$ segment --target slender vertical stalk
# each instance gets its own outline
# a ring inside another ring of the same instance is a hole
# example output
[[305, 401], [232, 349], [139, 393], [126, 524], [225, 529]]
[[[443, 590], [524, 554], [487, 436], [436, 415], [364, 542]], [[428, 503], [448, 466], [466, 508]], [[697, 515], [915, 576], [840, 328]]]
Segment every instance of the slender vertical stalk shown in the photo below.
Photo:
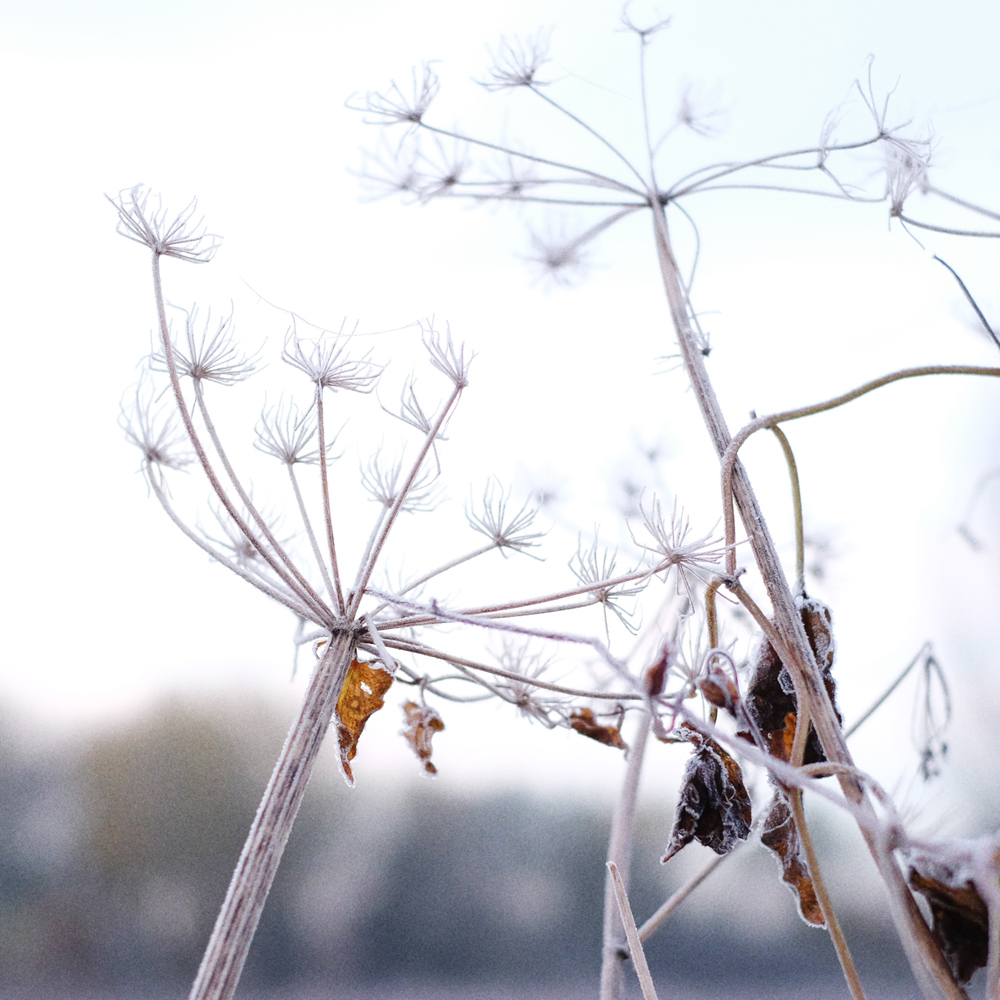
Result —
[[324, 516], [328, 543], [331, 569], [333, 574], [334, 590], [331, 596], [339, 615], [344, 615], [344, 602], [333, 530], [326, 449], [325, 426], [325, 417], [323, 401], [323, 386], [317, 383], [315, 397], [317, 412], [317, 428]]
[[287, 736], [241, 853], [189, 996], [191, 1000], [229, 1000], [234, 995], [247, 954], [321, 745], [330, 723], [354, 650], [350, 636], [342, 635], [335, 638], [316, 666], [299, 713]]
[[[852, 759], [824, 685], [774, 545], [743, 464], [736, 459], [732, 468], [732, 491], [773, 610], [777, 630], [787, 645], [787, 667], [793, 680], [799, 705], [808, 711], [828, 760], [852, 766]], [[664, 286], [682, 357], [707, 430], [721, 460], [732, 439], [692, 331], [681, 275], [671, 247], [664, 208], [658, 200], [653, 200], [654, 238]], [[918, 982], [926, 979], [925, 967], [941, 993], [952, 1000], [959, 1000], [965, 993], [955, 984], [952, 974], [889, 850], [877, 842], [864, 825], [860, 828], [894, 903], [892, 910], [900, 937]], [[845, 794], [875, 819], [873, 807], [855, 778], [844, 772], [837, 777]]]
[[[607, 859], [609, 863], [615, 865], [624, 885], [628, 884], [633, 844], [638, 784], [652, 718], [647, 712], [642, 718], [639, 729], [630, 750], [625, 778], [612, 822]], [[609, 870], [606, 876], [604, 907], [602, 965], [600, 991], [600, 1000], [618, 1000], [623, 994], [625, 942], [623, 925], [619, 913], [613, 878]]]

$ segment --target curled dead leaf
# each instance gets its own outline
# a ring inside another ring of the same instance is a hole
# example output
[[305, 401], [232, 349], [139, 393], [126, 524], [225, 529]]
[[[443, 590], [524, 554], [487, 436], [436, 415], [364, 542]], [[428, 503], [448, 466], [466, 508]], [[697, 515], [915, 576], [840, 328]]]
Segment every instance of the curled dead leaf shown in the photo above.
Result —
[[572, 712], [570, 716], [570, 727], [585, 736], [604, 744], [626, 751], [628, 750], [627, 744], [623, 741], [619, 728], [599, 724], [592, 710], [588, 708], [581, 708]]
[[783, 879], [789, 886], [796, 898], [800, 915], [807, 924], [818, 927], [825, 927], [825, 920], [820, 907], [800, 836], [787, 797], [783, 791], [777, 789], [762, 827], [761, 842], [777, 855], [781, 866]]
[[[798, 707], [791, 678], [771, 644], [762, 638], [754, 655], [752, 673], [744, 705], [763, 735], [768, 751], [784, 760], [789, 759]], [[836, 685], [832, 675], [835, 653], [835, 642], [832, 631], [832, 616], [829, 608], [816, 598], [800, 597], [797, 601], [804, 627], [838, 719], [842, 721], [835, 699]], [[825, 760], [816, 731], [811, 725], [802, 763], [817, 763]], [[740, 733], [747, 738], [751, 738], [749, 733]]]
[[403, 706], [406, 724], [403, 734], [420, 760], [424, 762], [424, 771], [432, 775], [438, 773], [435, 765], [431, 762], [432, 750], [431, 742], [434, 734], [444, 730], [445, 726], [438, 712], [432, 707], [407, 700]]
[[691, 841], [696, 840], [719, 854], [727, 854], [749, 836], [752, 817], [750, 800], [743, 782], [739, 764], [718, 743], [689, 726], [680, 727], [680, 733], [694, 745], [686, 766], [675, 814], [674, 824], [665, 854], [661, 861], [665, 863]]
[[377, 664], [355, 659], [351, 664], [339, 695], [336, 710], [338, 725], [338, 737], [342, 766], [348, 782], [353, 785], [353, 774], [349, 763], [356, 756], [358, 741], [369, 716], [384, 706], [384, 695], [393, 682], [393, 675]]
[[917, 855], [909, 859], [908, 879], [910, 886], [925, 897], [929, 905], [932, 918], [932, 931], [952, 972], [959, 984], [967, 984], [976, 970], [987, 965], [989, 946], [989, 919], [987, 906], [972, 880], [971, 875], [960, 866], [926, 855]]

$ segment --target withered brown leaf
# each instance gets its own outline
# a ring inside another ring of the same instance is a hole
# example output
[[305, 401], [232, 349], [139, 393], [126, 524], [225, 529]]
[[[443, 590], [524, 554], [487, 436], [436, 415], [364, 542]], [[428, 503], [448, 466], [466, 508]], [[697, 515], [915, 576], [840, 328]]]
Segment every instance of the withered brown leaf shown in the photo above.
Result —
[[349, 763], [356, 756], [358, 741], [366, 723], [370, 716], [384, 706], [384, 695], [393, 682], [393, 675], [377, 664], [355, 659], [351, 664], [339, 695], [336, 709], [339, 745], [343, 770], [349, 782], [353, 783], [353, 774]]
[[424, 770], [429, 774], [437, 774], [437, 769], [431, 761], [432, 751], [431, 741], [434, 734], [444, 730], [445, 726], [438, 712], [433, 707], [408, 701], [402, 706], [407, 724], [403, 734], [420, 760], [424, 762]]
[[570, 727], [585, 736], [603, 744], [627, 751], [629, 746], [622, 739], [619, 728], [599, 724], [592, 710], [588, 708], [580, 708], [573, 711], [570, 716]]
[[[769, 641], [762, 638], [754, 656], [752, 674], [744, 704], [764, 737], [768, 750], [775, 756], [788, 760], [798, 708], [792, 680]], [[805, 630], [839, 721], [843, 721], [835, 702], [836, 686], [832, 673], [835, 655], [835, 642], [832, 631], [832, 617], [829, 608], [816, 598], [800, 597], [797, 601]], [[802, 763], [817, 763], [825, 760], [816, 731], [811, 725]], [[746, 738], [750, 739], [749, 733], [741, 733]]]
[[750, 801], [738, 762], [712, 739], [685, 724], [679, 732], [694, 745], [687, 763], [679, 795], [672, 832], [662, 863], [666, 862], [691, 841], [696, 840], [719, 854], [728, 854], [741, 841], [748, 837], [752, 818]]
[[932, 931], [952, 972], [959, 984], [966, 984], [978, 968], [984, 967], [988, 962], [989, 939], [989, 922], [987, 906], [971, 879], [955, 866], [939, 859], [926, 856], [918, 856], [910, 859], [908, 878], [910, 886], [927, 898], [932, 918]]
[[801, 839], [787, 797], [783, 791], [777, 789], [762, 827], [761, 842], [777, 855], [781, 865], [783, 879], [789, 886], [796, 898], [800, 915], [806, 923], [819, 927], [825, 927], [825, 921], [819, 904]]

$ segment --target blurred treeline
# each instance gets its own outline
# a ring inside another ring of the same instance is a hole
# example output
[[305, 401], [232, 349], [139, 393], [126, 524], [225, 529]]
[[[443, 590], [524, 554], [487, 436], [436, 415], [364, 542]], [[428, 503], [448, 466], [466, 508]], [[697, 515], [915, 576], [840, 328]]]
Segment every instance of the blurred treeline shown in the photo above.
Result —
[[[5, 996], [182, 995], [194, 972], [288, 720], [274, 706], [247, 701], [199, 704], [170, 701], [115, 729], [46, 746], [0, 716], [0, 992]], [[596, 807], [508, 794], [450, 795], [446, 776], [393, 790], [349, 789], [329, 769], [315, 776], [249, 958], [244, 982], [248, 992], [313, 988], [330, 997], [346, 985], [425, 981], [460, 983], [587, 983], [591, 994], [599, 966], [605, 847], [610, 816]], [[826, 936], [800, 925], [773, 861], [753, 845], [725, 864], [649, 944], [652, 968], [680, 983], [774, 982], [775, 972], [834, 982], [840, 977]], [[657, 863], [669, 833], [673, 802], [644, 815], [636, 855], [633, 902], [641, 920], [707, 858], [693, 845], [665, 868]], [[865, 968], [884, 980], [902, 965], [865, 893], [848, 888], [844, 914]]]

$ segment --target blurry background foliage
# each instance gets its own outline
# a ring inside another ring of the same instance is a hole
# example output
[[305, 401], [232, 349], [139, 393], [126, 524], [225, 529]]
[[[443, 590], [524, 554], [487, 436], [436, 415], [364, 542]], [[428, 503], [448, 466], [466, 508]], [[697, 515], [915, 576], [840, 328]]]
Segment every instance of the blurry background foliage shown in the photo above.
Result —
[[[243, 995], [344, 996], [383, 995], [400, 983], [510, 990], [510, 995], [588, 995], [597, 969], [607, 816], [567, 798], [511, 793], [458, 796], [446, 781], [422, 781], [393, 796], [371, 783], [349, 791], [328, 754], [307, 797], [251, 954]], [[0, 789], [0, 988], [5, 998], [181, 995], [193, 973], [284, 727], [280, 712], [266, 702], [234, 699], [227, 703], [166, 700], [130, 721], [59, 746], [32, 741], [10, 716], [4, 718]], [[770, 983], [811, 970], [814, 989], [840, 977], [826, 939], [801, 924], [772, 860], [751, 842], [699, 891], [648, 945], [666, 980], [713, 991]], [[671, 777], [658, 808], [643, 813], [637, 842], [633, 906], [648, 915], [706, 859], [706, 851], [693, 845], [666, 868], [658, 863], [668, 836], [674, 807]], [[864, 966], [875, 979], [890, 982], [904, 964], [871, 890], [871, 873], [858, 869], [850, 882], [833, 885]], [[817, 817], [823, 849], [836, 860], [856, 851], [848, 828], [834, 815]]]

